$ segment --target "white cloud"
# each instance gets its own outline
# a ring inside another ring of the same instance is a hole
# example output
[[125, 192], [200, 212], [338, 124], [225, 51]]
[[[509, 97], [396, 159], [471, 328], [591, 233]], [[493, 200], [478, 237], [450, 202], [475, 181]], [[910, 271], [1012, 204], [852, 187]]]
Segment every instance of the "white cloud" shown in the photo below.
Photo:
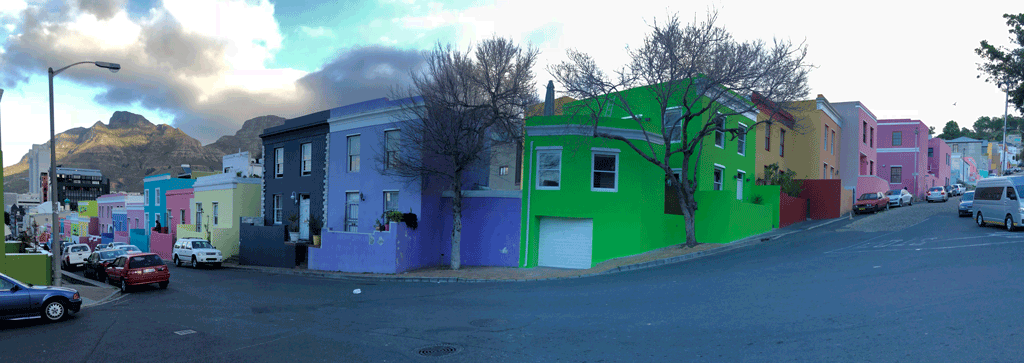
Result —
[[6, 14], [11, 15], [16, 15], [21, 11], [26, 9], [28, 5], [25, 1], [21, 0], [5, 0], [0, 2], [0, 15]]
[[322, 26], [316, 27], [300, 26], [299, 30], [304, 33], [308, 36], [313, 38], [328, 37], [332, 38], [335, 36], [333, 30]]
[[394, 40], [386, 36], [383, 36], [379, 38], [379, 41], [384, 44], [397, 44], [398, 40]]

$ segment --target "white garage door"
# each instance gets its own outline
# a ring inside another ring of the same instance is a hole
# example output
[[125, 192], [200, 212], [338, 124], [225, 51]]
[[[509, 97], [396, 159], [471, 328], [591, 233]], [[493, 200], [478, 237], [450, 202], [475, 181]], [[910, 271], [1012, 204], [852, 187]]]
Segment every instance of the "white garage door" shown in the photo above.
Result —
[[592, 219], [541, 217], [539, 224], [539, 242], [538, 246], [539, 252], [538, 265], [550, 267], [585, 269], [591, 268], [592, 256], [592, 246], [593, 226]]

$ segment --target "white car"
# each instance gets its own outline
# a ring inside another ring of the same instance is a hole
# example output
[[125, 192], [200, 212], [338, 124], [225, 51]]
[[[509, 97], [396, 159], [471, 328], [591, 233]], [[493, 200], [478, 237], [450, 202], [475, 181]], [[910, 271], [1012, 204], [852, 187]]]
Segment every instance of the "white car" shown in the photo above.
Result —
[[953, 184], [951, 187], [950, 194], [953, 196], [958, 196], [963, 195], [966, 190], [966, 188], [961, 184]]
[[72, 244], [65, 247], [62, 253], [64, 259], [62, 262], [62, 269], [68, 270], [70, 267], [80, 268], [84, 267], [86, 260], [92, 252], [90, 248], [87, 244]]
[[897, 206], [912, 205], [913, 200], [913, 196], [907, 190], [903, 189], [897, 189], [888, 191], [886, 194], [889, 198], [889, 206]]
[[223, 261], [222, 253], [218, 250], [208, 241], [196, 238], [181, 238], [173, 245], [173, 261], [176, 266], [187, 264], [196, 269], [200, 264], [210, 264], [219, 268]]
[[936, 186], [929, 189], [926, 196], [926, 200], [930, 203], [934, 201], [936, 202], [940, 201], [945, 202], [950, 198], [947, 192], [944, 187], [940, 186]]

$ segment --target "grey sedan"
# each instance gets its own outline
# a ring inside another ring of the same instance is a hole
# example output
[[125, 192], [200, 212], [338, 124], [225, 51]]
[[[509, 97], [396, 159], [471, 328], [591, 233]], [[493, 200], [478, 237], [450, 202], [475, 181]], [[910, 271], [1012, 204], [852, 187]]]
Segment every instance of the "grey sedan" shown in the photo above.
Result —
[[891, 190], [885, 194], [889, 197], [889, 206], [897, 206], [912, 205], [913, 197], [907, 190], [903, 189], [898, 189], [894, 190]]
[[82, 300], [77, 290], [61, 287], [35, 286], [18, 281], [0, 272], [0, 319], [11, 319], [40, 316], [50, 321], [58, 321], [66, 319], [71, 314], [81, 310]]

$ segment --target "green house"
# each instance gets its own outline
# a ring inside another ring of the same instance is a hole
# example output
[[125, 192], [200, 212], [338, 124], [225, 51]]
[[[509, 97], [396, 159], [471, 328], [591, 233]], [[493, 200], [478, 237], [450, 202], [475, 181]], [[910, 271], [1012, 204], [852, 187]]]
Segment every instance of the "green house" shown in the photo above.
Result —
[[[591, 100], [582, 100], [564, 105], [564, 115], [532, 117], [526, 120], [520, 267], [543, 266], [586, 269], [611, 259], [638, 254], [664, 247], [685, 243], [685, 224], [675, 192], [668, 188], [665, 173], [622, 141], [593, 137], [595, 123], [587, 116], [579, 113]], [[725, 243], [770, 230], [774, 225], [778, 209], [778, 187], [755, 187], [755, 134], [752, 130], [744, 137], [733, 139], [729, 134], [711, 135], [704, 141], [699, 160], [695, 156], [689, 167], [698, 171], [696, 231], [699, 243]], [[623, 90], [620, 94], [643, 121], [641, 126], [622, 109], [605, 107], [598, 122], [598, 131], [632, 140], [639, 149], [654, 150], [654, 155], [664, 155], [660, 109], [648, 87]], [[742, 115], [724, 117], [725, 128], [754, 125], [757, 113], [749, 112]], [[682, 153], [673, 156], [671, 166], [681, 171]], [[692, 122], [688, 129], [695, 132], [712, 118], [708, 117], [701, 122]], [[723, 106], [747, 101], [730, 94]], [[677, 103], [670, 102], [669, 113], [680, 112], [681, 99]], [[695, 108], [712, 101], [706, 97], [699, 96]]]

